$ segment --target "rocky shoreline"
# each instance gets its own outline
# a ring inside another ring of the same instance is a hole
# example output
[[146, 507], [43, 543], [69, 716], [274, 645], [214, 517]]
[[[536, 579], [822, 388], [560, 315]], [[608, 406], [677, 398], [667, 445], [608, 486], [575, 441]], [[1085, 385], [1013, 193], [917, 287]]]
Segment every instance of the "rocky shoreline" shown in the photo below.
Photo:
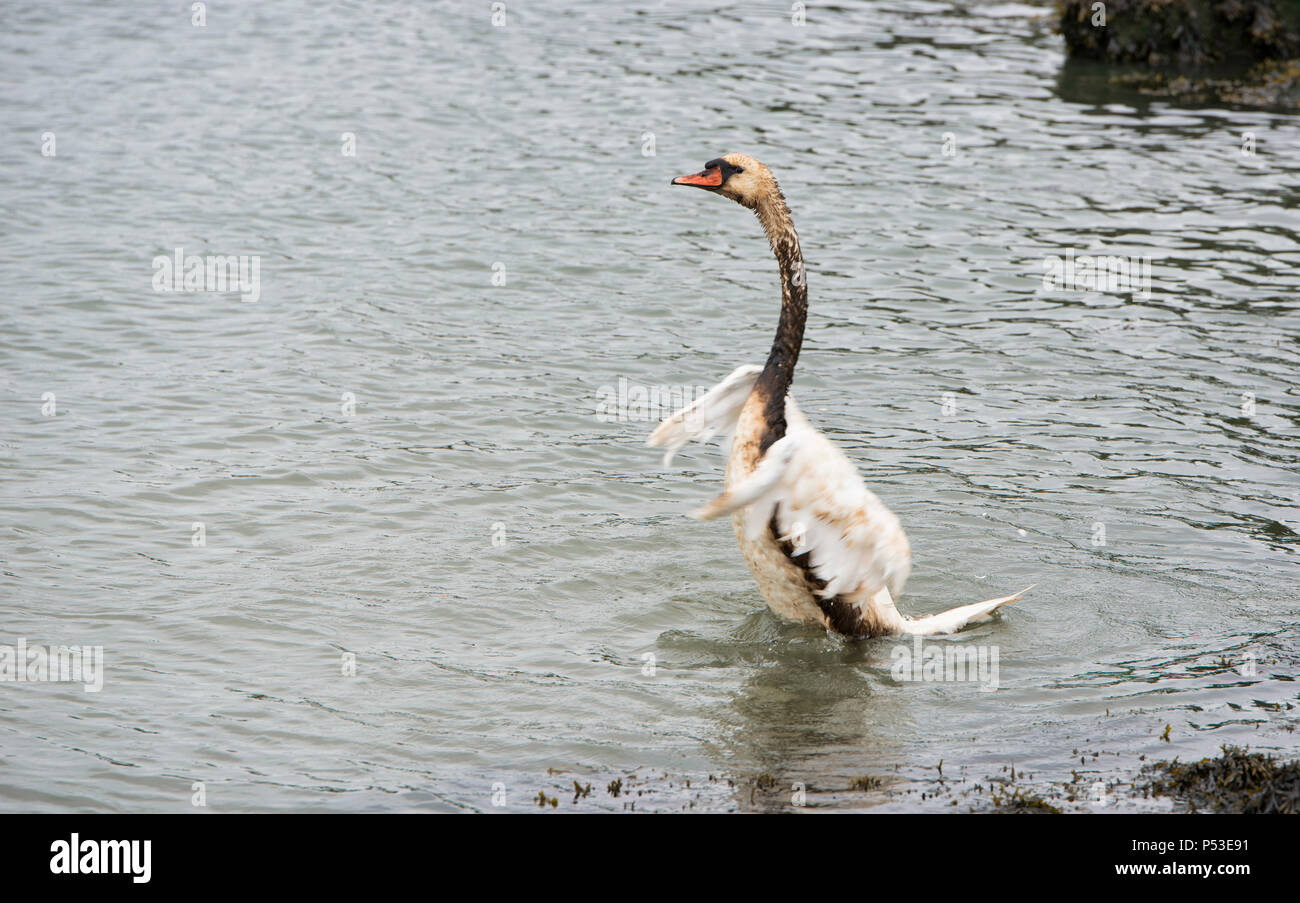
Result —
[[1057, 26], [1065, 41], [1067, 54], [1072, 61], [1091, 61], [1118, 68], [1109, 80], [1117, 87], [1188, 103], [1219, 103], [1290, 110], [1300, 109], [1300, 0], [1108, 0], [1056, 0]]

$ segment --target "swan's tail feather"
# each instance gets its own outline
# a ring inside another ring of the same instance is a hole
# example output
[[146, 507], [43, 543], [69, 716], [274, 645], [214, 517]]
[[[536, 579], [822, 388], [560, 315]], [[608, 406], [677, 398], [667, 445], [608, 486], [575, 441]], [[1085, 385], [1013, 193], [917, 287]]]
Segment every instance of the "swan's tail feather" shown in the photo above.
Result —
[[1014, 594], [981, 602], [958, 607], [938, 614], [919, 618], [903, 618], [899, 633], [904, 635], [927, 636], [942, 634], [951, 634], [964, 627], [990, 619], [993, 613], [1005, 605], [1017, 601], [1035, 585], [1032, 585]]
[[665, 446], [664, 466], [669, 466], [674, 455], [690, 440], [706, 441], [721, 432], [729, 434], [734, 431], [739, 414], [762, 368], [754, 365], [745, 365], [738, 368], [692, 404], [665, 418], [651, 434], [646, 444], [652, 447]]

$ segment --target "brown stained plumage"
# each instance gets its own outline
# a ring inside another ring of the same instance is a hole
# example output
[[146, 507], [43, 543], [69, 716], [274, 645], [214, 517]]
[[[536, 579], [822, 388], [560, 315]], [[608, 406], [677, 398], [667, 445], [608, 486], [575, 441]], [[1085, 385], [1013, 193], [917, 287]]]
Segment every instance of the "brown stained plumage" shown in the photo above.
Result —
[[841, 450], [810, 425], [788, 392], [802, 344], [807, 314], [807, 286], [799, 241], [784, 197], [769, 169], [748, 155], [732, 154], [707, 163], [705, 171], [673, 181], [724, 195], [753, 211], [764, 229], [779, 267], [782, 295], [780, 322], [764, 367], [740, 367], [696, 404], [664, 420], [651, 436], [648, 444], [668, 446], [666, 460], [690, 438], [707, 438], [734, 425], [732, 449], [726, 467], [726, 492], [694, 513], [704, 520], [730, 513], [740, 548], [769, 606], [782, 617], [821, 625], [849, 637], [947, 633], [984, 619], [1020, 595], [992, 599], [918, 619], [902, 617], [894, 603], [911, 569], [910, 545], [895, 515], [863, 484], [860, 474]]
[[[798, 236], [784, 195], [770, 169], [745, 154], [730, 154], [722, 158], [743, 171], [731, 177], [719, 191], [753, 211], [762, 226], [779, 267], [782, 301], [778, 326], [767, 361], [739, 418], [733, 457], [747, 473], [774, 443], [786, 435], [786, 398], [801, 349], [807, 318], [807, 294], [806, 273]], [[801, 573], [809, 595], [815, 600], [828, 626], [846, 636], [857, 637], [875, 635], [871, 621], [857, 604], [840, 596], [823, 597], [826, 582], [813, 574], [810, 550], [797, 555], [790, 541], [783, 540], [774, 516], [768, 528], [771, 537], [797, 571]], [[745, 545], [740, 533], [744, 526], [737, 517], [738, 539]]]
[[755, 387], [755, 392], [761, 400], [764, 429], [758, 445], [760, 455], [785, 434], [785, 399], [801, 349], [807, 314], [807, 296], [806, 275], [799, 241], [786, 200], [775, 178], [767, 167], [747, 155], [731, 153], [721, 158], [742, 171], [731, 176], [718, 192], [736, 201], [754, 212], [768, 238], [771, 249], [778, 262], [782, 293], [780, 320], [768, 359]]
[[817, 601], [828, 626], [843, 635], [856, 638], [874, 636], [872, 627], [859, 608], [838, 596], [828, 599], [821, 595], [828, 582], [816, 576], [813, 569], [810, 550], [798, 554], [789, 539], [781, 539], [782, 532], [774, 514], [768, 528], [783, 553], [795, 567], [802, 571], [808, 590]]

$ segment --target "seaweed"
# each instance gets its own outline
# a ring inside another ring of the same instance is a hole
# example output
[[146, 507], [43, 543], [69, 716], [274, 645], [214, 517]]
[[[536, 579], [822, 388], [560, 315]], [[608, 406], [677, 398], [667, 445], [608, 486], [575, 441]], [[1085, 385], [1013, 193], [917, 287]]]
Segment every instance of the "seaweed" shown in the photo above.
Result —
[[996, 785], [991, 788], [990, 799], [994, 812], [1012, 814], [1062, 814], [1062, 810], [1031, 791], [1018, 787], [1010, 791]]
[[1300, 814], [1300, 762], [1281, 762], [1268, 755], [1250, 752], [1244, 748], [1225, 745], [1219, 758], [1203, 758], [1196, 762], [1160, 761], [1144, 767], [1143, 771], [1156, 775], [1147, 787], [1152, 794], [1171, 797], [1184, 803], [1194, 811], [1202, 810], [1254, 814]]

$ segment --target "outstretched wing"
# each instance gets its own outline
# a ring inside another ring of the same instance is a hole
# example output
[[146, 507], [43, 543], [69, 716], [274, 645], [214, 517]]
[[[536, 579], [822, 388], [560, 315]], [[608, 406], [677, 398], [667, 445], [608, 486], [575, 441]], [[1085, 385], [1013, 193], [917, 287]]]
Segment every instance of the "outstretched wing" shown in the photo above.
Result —
[[734, 432], [741, 409], [749, 395], [762, 368], [754, 365], [745, 365], [738, 368], [694, 403], [664, 419], [648, 438], [647, 445], [652, 447], [665, 446], [664, 466], [668, 466], [676, 453], [690, 440], [706, 441], [719, 433], [730, 435]]
[[[1019, 599], [1023, 592], [914, 619], [900, 614], [893, 599], [900, 595], [911, 569], [910, 545], [898, 519], [865, 484], [853, 464], [836, 445], [812, 427], [788, 394], [785, 407], [787, 433], [768, 448], [751, 472], [693, 515], [706, 520], [742, 511], [744, 531], [754, 540], [770, 529], [790, 560], [804, 569], [816, 601], [830, 627], [843, 634], [856, 637], [906, 634], [927, 635], [953, 632], [967, 625], [985, 620], [1003, 606]], [[697, 403], [715, 413], [726, 410], [724, 418], [689, 429], [677, 421], [689, 408], [662, 423], [650, 444], [670, 444], [670, 454], [691, 438], [712, 435], [718, 428], [732, 430], [755, 374], [746, 374], [747, 383], [731, 387], [737, 398], [720, 391], [731, 379], [742, 380], [743, 367]]]

